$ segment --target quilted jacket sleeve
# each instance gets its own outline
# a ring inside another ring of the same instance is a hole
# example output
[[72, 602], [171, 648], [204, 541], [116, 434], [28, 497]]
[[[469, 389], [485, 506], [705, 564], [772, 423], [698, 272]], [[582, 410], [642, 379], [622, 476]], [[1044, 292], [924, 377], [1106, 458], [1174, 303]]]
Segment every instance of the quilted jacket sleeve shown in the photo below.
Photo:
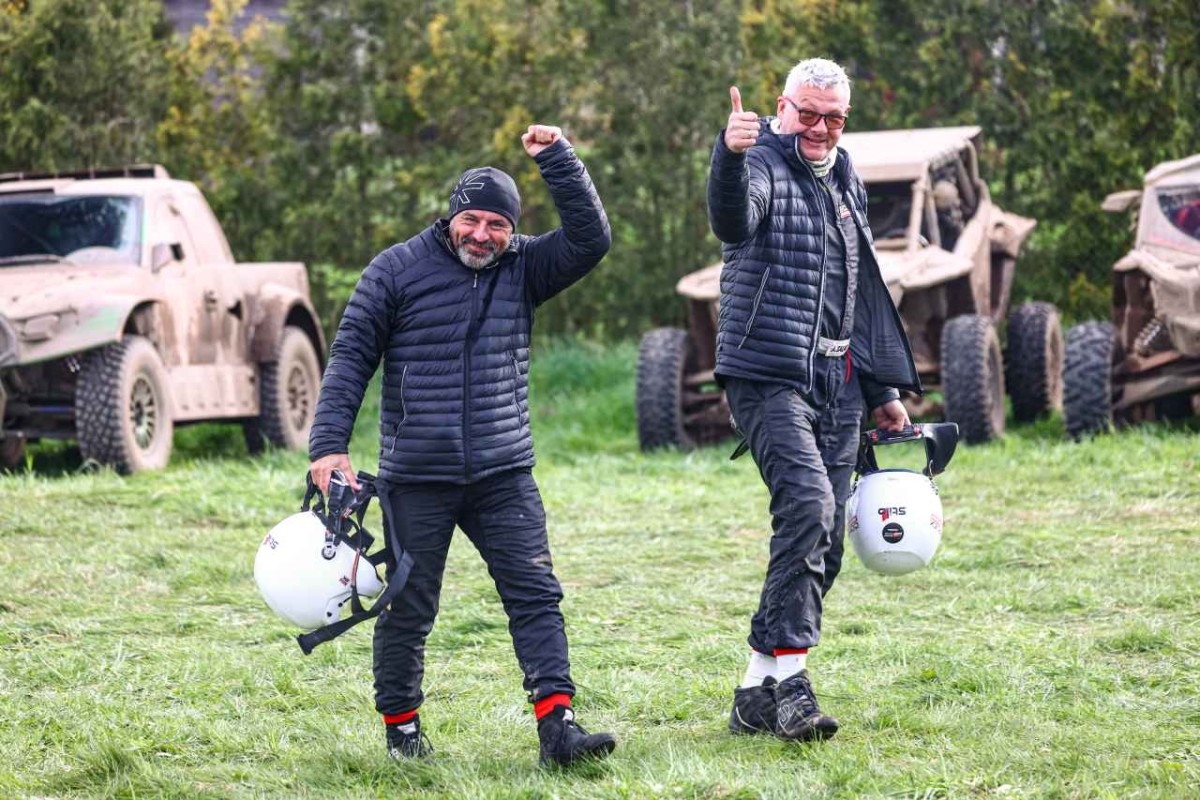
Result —
[[347, 453], [352, 430], [368, 384], [375, 372], [385, 351], [392, 320], [397, 304], [394, 288], [394, 257], [386, 251], [375, 258], [361, 275], [340, 321], [323, 377], [314, 421], [309, 435], [309, 456], [312, 461], [328, 454]]
[[718, 135], [712, 154], [707, 192], [710, 227], [718, 239], [726, 244], [736, 244], [751, 238], [767, 214], [771, 198], [771, 180], [764, 163], [753, 155], [753, 149], [741, 155], [726, 148], [723, 129]]
[[898, 390], [880, 383], [867, 373], [860, 370], [857, 373], [862, 394], [868, 410], [872, 410], [889, 402], [899, 399], [900, 395]]
[[608, 219], [588, 172], [566, 140], [560, 140], [534, 157], [553, 199], [561, 221], [560, 228], [529, 240], [524, 249], [524, 256], [527, 284], [535, 304], [541, 304], [588, 274], [605, 256], [611, 245], [611, 231]]

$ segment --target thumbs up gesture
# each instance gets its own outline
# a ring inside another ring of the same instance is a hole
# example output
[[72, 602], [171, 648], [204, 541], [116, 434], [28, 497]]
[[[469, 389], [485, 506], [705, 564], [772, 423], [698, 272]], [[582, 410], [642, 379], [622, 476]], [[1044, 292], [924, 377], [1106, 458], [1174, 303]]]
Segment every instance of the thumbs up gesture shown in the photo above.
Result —
[[732, 110], [729, 116], [724, 136], [725, 146], [734, 153], [742, 154], [754, 146], [759, 134], [759, 122], [757, 113], [743, 111], [739, 89], [735, 86], [730, 88], [730, 95]]

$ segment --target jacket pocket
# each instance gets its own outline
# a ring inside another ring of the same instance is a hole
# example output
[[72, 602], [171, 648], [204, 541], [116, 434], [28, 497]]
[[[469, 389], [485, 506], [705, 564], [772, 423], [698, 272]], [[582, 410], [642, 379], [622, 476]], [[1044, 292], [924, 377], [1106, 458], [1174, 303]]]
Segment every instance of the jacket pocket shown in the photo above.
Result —
[[739, 348], [744, 345], [750, 334], [760, 308], [761, 303], [769, 278], [771, 270], [771, 266], [769, 263], [765, 268], [758, 290], [753, 301], [751, 313], [747, 322], [745, 332], [738, 346]]
[[405, 394], [406, 390], [406, 381], [408, 366], [403, 367], [400, 383], [400, 418], [393, 427], [391, 448], [389, 448], [389, 452], [394, 452], [401, 427], [405, 423], [407, 416], [407, 411]]

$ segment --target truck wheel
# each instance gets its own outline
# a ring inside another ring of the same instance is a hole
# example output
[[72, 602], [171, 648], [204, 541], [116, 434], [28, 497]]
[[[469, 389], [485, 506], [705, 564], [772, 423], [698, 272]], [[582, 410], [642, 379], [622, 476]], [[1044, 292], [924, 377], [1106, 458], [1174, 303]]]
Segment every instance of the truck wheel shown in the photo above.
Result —
[[684, 425], [684, 382], [689, 346], [687, 331], [675, 328], [660, 328], [649, 331], [644, 335], [639, 348], [636, 387], [636, 409], [640, 447], [645, 451], [672, 446], [687, 450], [695, 448], [696, 443], [688, 434]]
[[1030, 422], [1062, 408], [1063, 396], [1062, 378], [1064, 347], [1058, 312], [1052, 304], [1043, 302], [1029, 302], [1019, 306], [1010, 314], [1008, 322], [1006, 364], [1006, 385], [1012, 401], [1014, 418], [1019, 421]]
[[15, 471], [25, 465], [26, 439], [22, 436], [9, 436], [0, 439], [0, 469]]
[[309, 431], [314, 420], [320, 383], [320, 368], [317, 354], [310, 339], [299, 327], [287, 326], [284, 330], [274, 361], [260, 363], [260, 416], [244, 424], [247, 447], [251, 454], [261, 453], [265, 445], [289, 449], [303, 449], [307, 447]]
[[958, 423], [964, 441], [972, 444], [990, 441], [1003, 435], [1005, 424], [1003, 361], [997, 333], [989, 318], [981, 315], [963, 315], [948, 321], [943, 330], [941, 344], [941, 374], [946, 419]]
[[1067, 433], [1077, 441], [1085, 436], [1105, 431], [1111, 427], [1113, 411], [1112, 379], [1113, 369], [1114, 327], [1110, 322], [1090, 321], [1072, 327], [1067, 334], [1065, 354], [1064, 383], [1064, 417]]
[[120, 343], [110, 345], [90, 353], [81, 366], [77, 379], [75, 398], [76, 429], [82, 458], [112, 467], [121, 474], [164, 468], [168, 464], [173, 442], [173, 418], [167, 373], [158, 352], [146, 338], [127, 335]]

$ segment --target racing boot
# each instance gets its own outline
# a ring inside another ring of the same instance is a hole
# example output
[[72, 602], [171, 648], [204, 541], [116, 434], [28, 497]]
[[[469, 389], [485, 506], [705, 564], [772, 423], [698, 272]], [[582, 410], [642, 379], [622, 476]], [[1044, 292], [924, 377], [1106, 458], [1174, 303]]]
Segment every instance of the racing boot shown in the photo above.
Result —
[[386, 724], [386, 738], [388, 754], [393, 760], [400, 761], [404, 759], [429, 757], [433, 755], [434, 750], [428, 738], [420, 729], [419, 716], [414, 716], [409, 722], [401, 723]]
[[615, 737], [608, 733], [590, 734], [575, 722], [574, 713], [570, 707], [561, 705], [556, 707], [538, 721], [538, 731], [540, 742], [540, 761], [542, 765], [567, 765], [582, 759], [602, 759], [612, 752], [616, 745]]
[[777, 682], [774, 677], [767, 676], [761, 686], [734, 689], [734, 705], [731, 711], [728, 726], [732, 734], [743, 734], [774, 733], [776, 728], [777, 710], [776, 688]]
[[775, 732], [780, 738], [792, 740], [807, 741], [830, 738], [837, 732], [839, 725], [836, 719], [821, 713], [806, 670], [802, 670], [780, 682], [775, 690], [777, 703]]

